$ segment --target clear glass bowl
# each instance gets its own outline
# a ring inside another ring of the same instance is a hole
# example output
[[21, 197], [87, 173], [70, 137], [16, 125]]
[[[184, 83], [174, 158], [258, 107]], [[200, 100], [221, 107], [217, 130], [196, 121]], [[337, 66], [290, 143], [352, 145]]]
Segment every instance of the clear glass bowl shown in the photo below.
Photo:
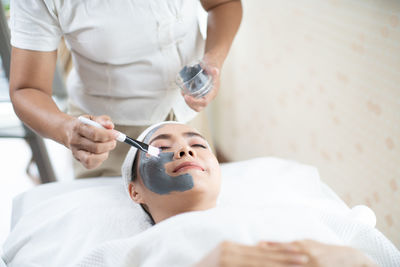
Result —
[[212, 88], [213, 84], [213, 80], [211, 75], [208, 75], [202, 66], [204, 66], [204, 62], [199, 61], [192, 64], [185, 66], [178, 74], [176, 78], [176, 84], [180, 87], [184, 94], [190, 95], [196, 98], [200, 98], [206, 95]]

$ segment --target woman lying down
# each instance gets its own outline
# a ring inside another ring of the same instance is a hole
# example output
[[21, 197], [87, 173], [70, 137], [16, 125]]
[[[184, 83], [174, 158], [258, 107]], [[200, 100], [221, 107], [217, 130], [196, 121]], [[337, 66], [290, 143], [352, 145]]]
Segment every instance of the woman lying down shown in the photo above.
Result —
[[[128, 154], [123, 166], [123, 176], [131, 199], [142, 206], [154, 222], [154, 226], [138, 235], [124, 239], [111, 241], [96, 248], [78, 266], [315, 266], [400, 266], [399, 252], [389, 241], [373, 228], [360, 226], [353, 222], [346, 226], [339, 214], [330, 214], [326, 211], [319, 212], [296, 203], [266, 203], [222, 208], [217, 205], [217, 198], [220, 192], [221, 176], [219, 164], [209, 147], [207, 141], [194, 129], [186, 125], [172, 122], [167, 122], [151, 126], [138, 138], [162, 150], [158, 158], [154, 157], [132, 148]], [[237, 192], [237, 198], [244, 200], [250, 192]]]

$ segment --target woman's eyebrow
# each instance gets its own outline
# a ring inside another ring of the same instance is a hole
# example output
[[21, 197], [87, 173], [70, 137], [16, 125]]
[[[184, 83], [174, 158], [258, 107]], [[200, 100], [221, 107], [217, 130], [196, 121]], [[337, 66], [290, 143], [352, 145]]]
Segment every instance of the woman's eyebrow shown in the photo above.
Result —
[[150, 144], [155, 141], [161, 139], [172, 139], [172, 135], [170, 134], [161, 134], [157, 136], [152, 139], [149, 143]]
[[[157, 140], [161, 139], [165, 139], [170, 140], [172, 139], [172, 135], [170, 134], [161, 134], [157, 136], [150, 140], [149, 144], [150, 144]], [[203, 136], [198, 133], [194, 132], [186, 132], [182, 134], [185, 137], [193, 137], [195, 136], [200, 138], [206, 141], [206, 140]]]
[[186, 132], [182, 134], [184, 135], [183, 136], [187, 137], [191, 137], [195, 136], [200, 138], [206, 141], [206, 140], [201, 134], [194, 132]]

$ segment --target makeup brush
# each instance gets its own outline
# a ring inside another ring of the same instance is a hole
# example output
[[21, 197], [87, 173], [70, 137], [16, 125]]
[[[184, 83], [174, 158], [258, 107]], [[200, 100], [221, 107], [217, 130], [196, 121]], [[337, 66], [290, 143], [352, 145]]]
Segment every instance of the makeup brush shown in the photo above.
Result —
[[[160, 153], [160, 149], [158, 148], [144, 143], [133, 139], [118, 131], [114, 130], [114, 131], [118, 132], [118, 137], [115, 139], [120, 142], [124, 142], [141, 150], [144, 152], [156, 157], [158, 157], [159, 153]], [[78, 116], [78, 120], [85, 124], [93, 126], [98, 128], [102, 128], [105, 129], [102, 125], [94, 121], [82, 116]]]

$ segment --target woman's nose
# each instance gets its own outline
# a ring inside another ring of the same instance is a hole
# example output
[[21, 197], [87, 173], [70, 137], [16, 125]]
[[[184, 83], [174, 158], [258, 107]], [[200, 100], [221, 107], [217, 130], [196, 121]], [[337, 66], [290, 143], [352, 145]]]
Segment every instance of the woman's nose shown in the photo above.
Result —
[[195, 157], [195, 152], [190, 146], [184, 145], [186, 146], [182, 146], [175, 154], [176, 159], [177, 158], [181, 158], [185, 156], [188, 156]]

